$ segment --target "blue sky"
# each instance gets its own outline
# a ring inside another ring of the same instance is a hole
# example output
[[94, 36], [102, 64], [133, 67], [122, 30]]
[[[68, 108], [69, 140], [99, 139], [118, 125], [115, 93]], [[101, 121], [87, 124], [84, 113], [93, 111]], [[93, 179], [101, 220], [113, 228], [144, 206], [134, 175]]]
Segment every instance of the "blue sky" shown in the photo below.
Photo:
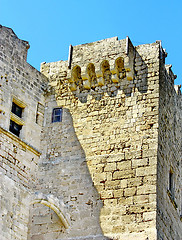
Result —
[[76, 45], [95, 41], [116, 36], [121, 40], [128, 35], [135, 46], [142, 44], [155, 42], [157, 40], [162, 40], [162, 47], [167, 49], [168, 56], [166, 60], [166, 64], [173, 64], [172, 70], [179, 77], [175, 80], [175, 84], [182, 84], [182, 64], [181, 60], [182, 46], [182, 1], [178, 0], [155, 0], [151, 1], [137, 0], [94, 0], [90, 1], [84, 0], [69, 0], [67, 1], [57, 0], [0, 0], [0, 24], [12, 28], [19, 38], [30, 42], [30, 48], [28, 54], [28, 62], [39, 70], [41, 62], [49, 62], [61, 60], [67, 60], [69, 45]]

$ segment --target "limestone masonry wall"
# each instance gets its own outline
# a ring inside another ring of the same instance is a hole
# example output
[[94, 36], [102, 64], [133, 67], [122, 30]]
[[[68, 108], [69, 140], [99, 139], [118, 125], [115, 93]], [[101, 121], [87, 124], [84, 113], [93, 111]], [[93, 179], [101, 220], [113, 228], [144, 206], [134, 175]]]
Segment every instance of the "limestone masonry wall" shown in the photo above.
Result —
[[[163, 240], [168, 239], [180, 240], [182, 235], [182, 224], [180, 220], [180, 217], [182, 213], [182, 184], [181, 177], [182, 163], [181, 159], [182, 155], [182, 147], [181, 143], [182, 129], [182, 96], [178, 86], [175, 86], [176, 90], [174, 88], [174, 81], [175, 77], [171, 70], [171, 65], [162, 65], [160, 73], [160, 86], [159, 117], [159, 131], [158, 162], [158, 173], [157, 190], [158, 188], [157, 201], [158, 209], [157, 214], [157, 218], [158, 238]], [[170, 188], [170, 179], [169, 174], [172, 174], [171, 184], [172, 186]]]
[[[71, 166], [81, 166], [81, 162], [77, 161], [76, 146], [79, 144], [84, 154], [83, 161], [86, 161], [93, 183], [103, 203], [103, 207], [101, 209], [100, 218], [101, 227], [104, 235], [111, 238], [127, 239], [147, 239], [157, 239], [156, 232], [156, 188], [157, 170], [158, 116], [159, 94], [159, 44], [157, 43], [138, 47], [136, 52], [131, 43], [129, 42], [130, 51], [126, 54], [127, 45], [125, 40], [119, 41], [115, 38], [86, 45], [82, 45], [73, 47], [72, 64], [72, 70], [67, 70], [67, 62], [63, 62], [42, 64], [42, 72], [50, 78], [50, 84], [55, 89], [56, 103], [52, 107], [60, 106], [63, 107], [63, 116], [62, 125], [69, 124], [71, 129], [74, 127], [76, 138], [72, 144], [73, 139], [69, 136], [64, 137], [63, 131], [53, 125], [51, 131], [56, 128], [58, 135], [53, 133], [51, 139], [55, 144], [48, 152], [52, 160], [56, 164], [57, 174], [54, 170], [54, 178], [60, 179], [59, 184], [60, 189], [64, 188], [63, 184], [61, 180], [64, 176], [68, 177], [70, 166], [69, 164], [70, 160], [65, 158], [65, 150], [69, 156], [69, 151], [67, 141], [71, 144], [76, 156], [71, 158]], [[117, 78], [116, 73], [116, 65], [115, 61], [120, 57], [124, 59], [124, 68], [129, 68], [133, 75], [127, 76], [119, 75], [117, 83], [111, 79]], [[95, 73], [97, 80], [85, 89], [84, 80], [90, 78], [85, 72], [89, 63], [93, 63], [95, 67]], [[108, 60], [111, 73], [108, 78], [102, 76], [102, 64], [103, 60]], [[79, 194], [75, 187], [72, 194], [75, 198], [75, 205], [79, 209], [80, 202]], [[78, 63], [81, 68], [81, 74], [73, 77], [75, 67]], [[78, 236], [82, 237], [86, 236], [81, 224], [77, 231]], [[71, 182], [79, 178], [70, 172]], [[50, 179], [49, 171], [45, 167], [44, 180], [46, 175]], [[63, 196], [63, 201], [68, 203], [68, 208], [71, 203]], [[71, 231], [75, 232], [74, 225], [71, 221]], [[106, 47], [104, 51], [100, 53], [99, 50], [102, 46]], [[82, 217], [77, 216], [77, 221], [82, 223]], [[66, 115], [72, 115], [73, 124]], [[59, 175], [63, 168], [62, 178], [55, 177]], [[132, 70], [135, 65], [135, 80]], [[50, 122], [51, 110], [48, 106], [50, 113], [48, 114]], [[60, 151], [57, 147], [58, 142], [64, 143], [59, 145]], [[102, 86], [98, 84], [104, 79]], [[75, 80], [76, 84], [76, 90], [73, 86]], [[50, 136], [47, 136], [48, 141], [50, 141]], [[66, 238], [64, 233], [61, 238]], [[67, 185], [67, 191], [69, 191], [69, 185]], [[70, 218], [74, 217], [74, 211]], [[97, 51], [100, 59], [97, 58]], [[82, 80], [80, 83], [77, 78]], [[65, 160], [64, 168], [62, 165]], [[135, 63], [133, 58], [135, 54]], [[60, 140], [57, 141], [58, 136]]]
[[[0, 222], [0, 239], [18, 239], [22, 240], [27, 238], [29, 215], [29, 205], [34, 194], [32, 190], [34, 186], [36, 178], [38, 161], [40, 154], [40, 134], [42, 126], [40, 126], [40, 122], [36, 121], [37, 114], [37, 107], [39, 104], [44, 105], [43, 87], [47, 82], [46, 77], [26, 62], [27, 52], [29, 47], [28, 42], [20, 40], [11, 29], [1, 26], [0, 27], [0, 147], [0, 206]], [[19, 135], [19, 137], [10, 131], [11, 120], [15, 124], [16, 122], [21, 129]], [[19, 117], [11, 111], [13, 103], [19, 106], [22, 110], [22, 116]], [[39, 121], [43, 117], [43, 113], [40, 113]]]
[[5, 240], [15, 239], [24, 240], [86, 240], [104, 240], [108, 239], [123, 240], [181, 240], [182, 232], [181, 214], [182, 216], [181, 143], [182, 97], [179, 86], [174, 86], [175, 75], [171, 72], [171, 66], [165, 64], [166, 55], [159, 40], [155, 43], [142, 45], [134, 47], [129, 38], [120, 40], [116, 37], [95, 42], [76, 46], [70, 46], [68, 61], [63, 61], [41, 64], [41, 73], [26, 62], [29, 43], [19, 39], [11, 29], [0, 26], [0, 163], [0, 239]]

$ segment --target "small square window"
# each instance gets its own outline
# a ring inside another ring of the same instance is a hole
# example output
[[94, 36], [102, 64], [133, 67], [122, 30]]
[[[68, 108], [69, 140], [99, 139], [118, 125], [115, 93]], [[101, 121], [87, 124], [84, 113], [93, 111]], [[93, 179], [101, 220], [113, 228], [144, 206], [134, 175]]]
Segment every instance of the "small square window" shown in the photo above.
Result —
[[19, 137], [20, 133], [21, 128], [22, 130], [22, 125], [18, 125], [18, 124], [11, 120], [10, 121], [10, 126], [9, 130], [17, 136]]
[[12, 104], [12, 108], [11, 112], [15, 114], [16, 115], [21, 118], [22, 116], [22, 108], [18, 106], [18, 105], [13, 102]]
[[54, 108], [52, 114], [52, 122], [61, 122], [62, 120], [62, 108]]

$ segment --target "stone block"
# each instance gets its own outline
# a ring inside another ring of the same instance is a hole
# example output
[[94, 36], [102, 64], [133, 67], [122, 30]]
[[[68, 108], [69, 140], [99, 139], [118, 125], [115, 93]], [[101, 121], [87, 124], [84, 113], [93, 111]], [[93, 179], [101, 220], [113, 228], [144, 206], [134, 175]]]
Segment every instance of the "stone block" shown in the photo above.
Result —
[[142, 195], [143, 193], [143, 195], [152, 193], [156, 193], [156, 185], [145, 185], [141, 186], [138, 186], [137, 189], [137, 195]]
[[113, 179], [126, 179], [131, 178], [135, 176], [135, 171], [131, 169], [130, 170], [116, 171], [113, 173]]
[[136, 187], [132, 187], [130, 188], [125, 188], [124, 191], [124, 196], [127, 197], [134, 196], [136, 194], [137, 188]]

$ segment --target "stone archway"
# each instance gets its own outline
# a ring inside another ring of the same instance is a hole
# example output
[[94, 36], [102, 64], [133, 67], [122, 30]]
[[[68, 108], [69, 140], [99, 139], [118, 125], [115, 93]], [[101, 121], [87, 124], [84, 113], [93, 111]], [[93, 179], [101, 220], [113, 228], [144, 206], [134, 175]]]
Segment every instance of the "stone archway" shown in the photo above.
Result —
[[66, 208], [63, 202], [59, 199], [53, 195], [51, 194], [48, 195], [40, 193], [36, 193], [33, 197], [33, 199], [30, 203], [29, 229], [28, 234], [28, 240], [33, 239], [42, 239], [42, 234], [44, 235], [46, 239], [53, 238], [53, 239], [57, 239], [61, 237], [62, 233], [66, 231], [69, 228], [70, 224], [69, 220], [69, 216], [66, 211]]

